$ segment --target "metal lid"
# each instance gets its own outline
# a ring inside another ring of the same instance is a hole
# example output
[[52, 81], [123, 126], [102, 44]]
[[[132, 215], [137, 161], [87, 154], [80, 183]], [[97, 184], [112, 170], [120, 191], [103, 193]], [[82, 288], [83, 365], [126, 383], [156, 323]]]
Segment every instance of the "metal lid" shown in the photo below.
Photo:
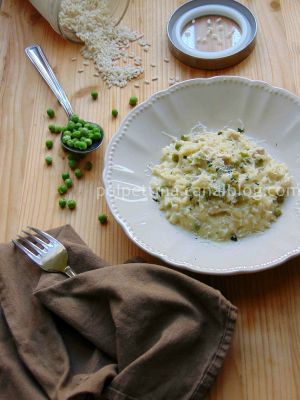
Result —
[[236, 64], [245, 59], [254, 49], [257, 32], [257, 23], [255, 17], [248, 8], [234, 0], [191, 0], [179, 7], [173, 14], [168, 23], [167, 29], [170, 51], [182, 62], [190, 66], [203, 69], [213, 70], [225, 68]]

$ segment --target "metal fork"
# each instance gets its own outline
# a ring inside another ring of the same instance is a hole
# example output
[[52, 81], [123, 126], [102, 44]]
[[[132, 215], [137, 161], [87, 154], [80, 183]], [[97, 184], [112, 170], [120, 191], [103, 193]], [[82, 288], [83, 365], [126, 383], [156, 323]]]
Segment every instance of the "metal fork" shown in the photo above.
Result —
[[23, 230], [21, 231], [28, 236], [26, 237], [18, 236], [18, 240], [12, 240], [15, 246], [23, 252], [35, 263], [46, 272], [58, 273], [62, 273], [70, 277], [76, 276], [76, 274], [68, 264], [68, 256], [66, 248], [57, 240], [45, 232], [33, 227], [27, 227], [37, 235], [34, 235], [27, 231]]

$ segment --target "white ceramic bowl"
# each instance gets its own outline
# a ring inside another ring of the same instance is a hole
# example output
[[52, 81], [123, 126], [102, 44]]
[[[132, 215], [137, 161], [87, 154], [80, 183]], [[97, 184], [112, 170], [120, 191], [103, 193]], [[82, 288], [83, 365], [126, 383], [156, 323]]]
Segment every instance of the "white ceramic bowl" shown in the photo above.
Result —
[[[103, 175], [107, 202], [112, 213], [127, 234], [139, 247], [172, 265], [202, 273], [217, 274], [229, 274], [260, 271], [277, 265], [300, 253], [300, 198], [298, 192], [300, 177], [300, 99], [286, 91], [261, 82], [238, 77], [216, 77], [209, 79], [198, 79], [186, 81], [154, 95], [149, 100], [135, 108], [123, 122], [119, 130], [112, 139], [107, 149], [105, 167]], [[211, 129], [218, 130], [225, 126], [237, 127], [241, 125], [238, 120], [242, 121], [245, 126], [246, 134], [262, 145], [277, 160], [286, 164], [294, 178], [295, 194], [290, 196], [284, 204], [282, 216], [265, 232], [247, 237], [237, 242], [217, 243], [196, 238], [193, 234], [169, 223], [152, 198], [149, 186], [151, 177], [150, 166], [159, 162], [162, 148], [170, 143], [170, 139], [160, 132], [164, 131], [176, 136], [187, 133], [200, 121]]]

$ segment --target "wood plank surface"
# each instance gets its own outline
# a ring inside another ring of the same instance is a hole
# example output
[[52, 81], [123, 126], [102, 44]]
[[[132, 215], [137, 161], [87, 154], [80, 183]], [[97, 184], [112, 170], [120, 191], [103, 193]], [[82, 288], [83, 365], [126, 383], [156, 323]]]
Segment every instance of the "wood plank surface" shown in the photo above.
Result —
[[[93, 76], [94, 66], [84, 67], [85, 72], [79, 75], [77, 71], [83, 65], [79, 52], [79, 46], [65, 41], [56, 34], [26, 0], [3, 0], [0, 16], [0, 241], [9, 241], [21, 228], [30, 224], [45, 229], [68, 223], [72, 225], [94, 251], [112, 263], [120, 263], [130, 257], [141, 256], [150, 261], [151, 257], [145, 254], [130, 241], [109, 214], [109, 225], [101, 227], [97, 219], [99, 212], [108, 212], [104, 198], [97, 199], [97, 188], [102, 186], [101, 178], [105, 148], [110, 138], [116, 131], [122, 119], [130, 110], [128, 100], [131, 95], [137, 95], [141, 101], [147, 99], [153, 92], [169, 87], [169, 77], [177, 77], [181, 80], [197, 77], [209, 77], [217, 74], [238, 75], [266, 81], [300, 95], [300, 0], [254, 0], [242, 1], [257, 15], [259, 26], [258, 42], [255, 51], [247, 60], [232, 68], [216, 72], [207, 72], [186, 67], [170, 55], [165, 34], [166, 22], [171, 13], [183, 0], [132, 0], [123, 23], [145, 34], [152, 45], [151, 51], [146, 54], [139, 50], [145, 59], [145, 80], [158, 75], [159, 80], [146, 86], [141, 79], [140, 89], [134, 88], [134, 82], [124, 89], [115, 88], [108, 90], [100, 79]], [[299, 259], [295, 259], [271, 271], [246, 276], [224, 277], [202, 276], [198, 278], [223, 292], [240, 309], [236, 333], [229, 355], [208, 399], [215, 400], [300, 400], [300, 284]], [[55, 138], [54, 165], [50, 169], [44, 165], [45, 150], [44, 143], [49, 134], [47, 130], [48, 120], [44, 111], [51, 105], [57, 110], [58, 121], [64, 121], [65, 117], [49, 90], [24, 55], [24, 47], [37, 42], [42, 46], [70, 98], [76, 112], [89, 120], [100, 121], [106, 133], [105, 144], [100, 151], [93, 155], [94, 169], [74, 188], [73, 196], [78, 202], [78, 209], [74, 212], [60, 210], [57, 205], [58, 198], [56, 189], [60, 182], [60, 175], [68, 162], [59, 157], [59, 137]], [[89, 95], [91, 88], [99, 89], [99, 101], [93, 102]], [[120, 111], [120, 118], [113, 120], [110, 113], [114, 106]], [[168, 64], [162, 61], [166, 56], [172, 61]], [[149, 63], [155, 63], [158, 68], [151, 68]], [[77, 57], [77, 61], [71, 62], [71, 57]]]

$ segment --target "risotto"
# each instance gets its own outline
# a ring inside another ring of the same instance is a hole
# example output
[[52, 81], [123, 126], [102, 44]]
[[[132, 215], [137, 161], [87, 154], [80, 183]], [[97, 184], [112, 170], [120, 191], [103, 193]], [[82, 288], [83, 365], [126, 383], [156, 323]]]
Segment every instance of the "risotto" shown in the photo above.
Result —
[[196, 132], [183, 136], [163, 149], [160, 164], [153, 167], [151, 185], [153, 193], [153, 200], [158, 203], [160, 210], [164, 211], [167, 219], [173, 224], [177, 224], [201, 237], [216, 241], [237, 240], [248, 235], [266, 230], [282, 214], [281, 206], [292, 184], [292, 179], [285, 165], [274, 160], [265, 150], [246, 137], [242, 128], [236, 131], [231, 129], [225, 129], [218, 132]]

